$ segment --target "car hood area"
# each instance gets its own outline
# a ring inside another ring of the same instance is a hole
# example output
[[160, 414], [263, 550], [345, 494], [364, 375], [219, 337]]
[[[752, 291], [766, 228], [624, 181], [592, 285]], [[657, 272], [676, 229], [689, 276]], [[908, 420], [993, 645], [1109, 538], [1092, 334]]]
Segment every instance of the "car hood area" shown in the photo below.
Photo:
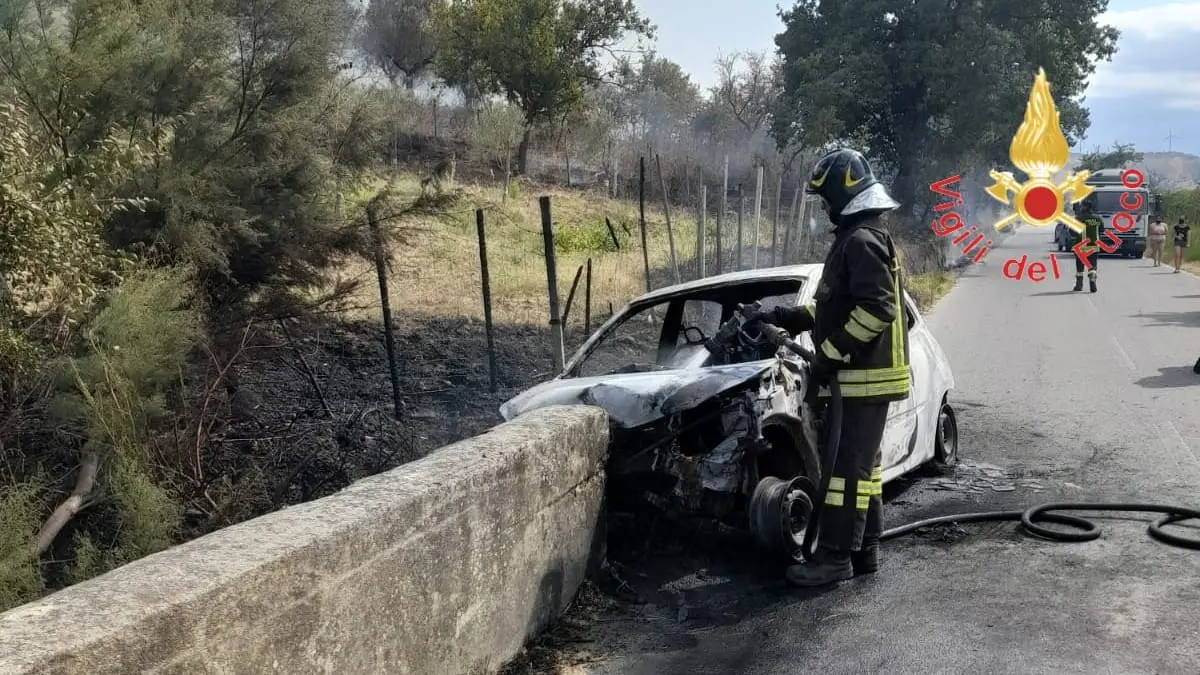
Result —
[[548, 381], [523, 392], [502, 405], [499, 410], [504, 420], [510, 420], [527, 411], [553, 405], [587, 404], [603, 408], [614, 423], [623, 428], [635, 428], [692, 408], [714, 396], [758, 377], [774, 365], [774, 358], [742, 364], [578, 378], [565, 378]]

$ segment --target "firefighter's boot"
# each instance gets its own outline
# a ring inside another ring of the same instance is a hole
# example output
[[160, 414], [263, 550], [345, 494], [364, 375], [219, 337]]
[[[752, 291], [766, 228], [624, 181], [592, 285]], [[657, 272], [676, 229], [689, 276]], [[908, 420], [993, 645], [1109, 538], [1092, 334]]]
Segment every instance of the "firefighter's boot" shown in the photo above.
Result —
[[826, 585], [850, 579], [855, 576], [850, 553], [833, 551], [819, 547], [813, 560], [790, 566], [787, 570], [785, 575], [788, 582], [796, 586], [805, 587], [813, 587]]
[[1075, 283], [1073, 290], [1074, 292], [1078, 292], [1082, 291], [1083, 287], [1083, 280], [1082, 275], [1078, 275], [1080, 276], [1076, 276]]
[[1095, 275], [1089, 276], [1089, 289], [1091, 293], [1097, 293], [1097, 280]]
[[878, 544], [872, 544], [866, 545], [860, 550], [851, 552], [850, 557], [853, 573], [855, 576], [874, 573], [878, 568]]

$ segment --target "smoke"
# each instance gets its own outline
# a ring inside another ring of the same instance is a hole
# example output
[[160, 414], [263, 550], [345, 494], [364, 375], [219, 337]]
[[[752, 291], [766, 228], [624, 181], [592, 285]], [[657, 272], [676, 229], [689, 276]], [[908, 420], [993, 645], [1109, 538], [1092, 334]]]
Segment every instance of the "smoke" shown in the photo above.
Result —
[[[959, 193], [962, 203], [955, 206], [952, 211], [960, 216], [964, 230], [973, 227], [993, 243], [989, 245], [994, 248], [1008, 238], [1019, 225], [1015, 224], [1012, 229], [1002, 232], [995, 230], [995, 223], [1012, 214], [1013, 209], [998, 202], [984, 191], [994, 183], [989, 174], [991, 167], [976, 166], [964, 169], [957, 184], [948, 187]], [[974, 255], [979, 249], [973, 249], [970, 256], [964, 255], [960, 247], [955, 246], [950, 242], [954, 237], [942, 237], [945, 264], [952, 269], [971, 264]], [[944, 199], [939, 195], [934, 195], [938, 204]], [[933, 217], [939, 217], [947, 212], [933, 213]], [[982, 260], [986, 260], [992, 255], [989, 251]], [[1004, 170], [1003, 166], [996, 170]]]

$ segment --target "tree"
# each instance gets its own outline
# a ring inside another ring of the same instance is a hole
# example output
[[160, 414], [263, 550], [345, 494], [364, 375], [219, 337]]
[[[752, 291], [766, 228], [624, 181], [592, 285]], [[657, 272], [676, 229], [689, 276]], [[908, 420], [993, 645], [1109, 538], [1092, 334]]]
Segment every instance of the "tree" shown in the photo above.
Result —
[[1077, 100], [1098, 61], [1114, 54], [1118, 31], [1098, 23], [1108, 0], [1033, 0], [1028, 3], [991, 3], [975, 0], [870, 0], [852, 4], [802, 0], [782, 15], [786, 29], [775, 38], [784, 61], [784, 92], [772, 130], [782, 145], [799, 138], [812, 145], [851, 141], [865, 146], [871, 157], [894, 176], [893, 187], [901, 203], [918, 204], [921, 184], [929, 177], [965, 171], [969, 162], [1006, 166], [1009, 144], [1020, 122], [1036, 68], [1044, 66], [1060, 111], [1062, 127], [1072, 145], [1089, 126], [1088, 114]]
[[1124, 168], [1129, 164], [1143, 161], [1144, 157], [1142, 153], [1136, 151], [1133, 144], [1114, 143], [1110, 151], [1101, 151], [1097, 149], [1090, 153], [1084, 154], [1081, 158], [1077, 170], [1097, 171], [1102, 169], [1117, 168]]
[[439, 48], [435, 61], [436, 72], [450, 85], [462, 88], [473, 87], [486, 94], [502, 94], [522, 111], [526, 127], [518, 150], [518, 171], [527, 172], [530, 137], [535, 125], [568, 113], [583, 101], [585, 87], [605, 80], [599, 59], [628, 34], [651, 36], [653, 27], [640, 16], [632, 0], [443, 0], [433, 7], [433, 24]]
[[719, 81], [712, 91], [713, 99], [726, 107], [731, 115], [744, 129], [747, 136], [752, 137], [769, 122], [774, 102], [779, 92], [779, 68], [763, 53], [747, 52], [718, 57], [716, 64]]
[[365, 11], [359, 39], [359, 49], [393, 82], [402, 81], [407, 89], [411, 90], [417, 78], [432, 69], [436, 47], [435, 37], [431, 30], [430, 21], [432, 0], [369, 0]]
[[715, 62], [719, 83], [710, 91], [710, 110], [706, 120], [709, 125], [717, 123], [724, 141], [731, 144], [735, 155], [743, 157], [753, 166], [774, 163], [780, 160], [777, 144], [771, 141], [770, 129], [782, 88], [780, 63], [763, 53], [741, 52], [718, 57]]
[[471, 131], [471, 151], [480, 159], [506, 171], [513, 153], [517, 148], [524, 133], [523, 114], [513, 106], [500, 102], [483, 106]]
[[196, 265], [211, 300], [231, 306], [270, 286], [277, 290], [316, 282], [335, 254], [346, 245], [329, 200], [313, 197], [331, 195], [333, 168], [351, 159], [367, 160], [361, 153], [344, 153], [339, 131], [364, 127], [341, 123], [339, 62], [354, 14], [348, 2], [320, 0], [227, 0], [209, 4], [170, 0], [136, 4], [121, 0], [70, 0], [62, 13], [27, 12], [0, 36], [0, 84], [11, 83], [65, 163], [65, 170], [79, 173], [70, 160], [85, 153], [100, 139], [115, 135], [159, 153], [159, 159], [137, 170], [120, 192], [147, 198], [146, 209], [115, 214], [105, 221], [105, 237], [115, 248], [154, 247], [169, 258]]
[[616, 79], [612, 88], [615, 101], [614, 116], [628, 126], [628, 132], [642, 144], [658, 147], [666, 143], [678, 140], [701, 102], [700, 91], [678, 64], [648, 50], [636, 65], [630, 58], [624, 58], [619, 61]]

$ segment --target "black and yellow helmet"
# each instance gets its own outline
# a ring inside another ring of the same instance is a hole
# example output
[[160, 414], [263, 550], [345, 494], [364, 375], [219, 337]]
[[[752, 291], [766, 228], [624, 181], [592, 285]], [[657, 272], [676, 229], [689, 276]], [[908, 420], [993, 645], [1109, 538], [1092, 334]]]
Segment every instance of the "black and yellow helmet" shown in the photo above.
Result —
[[828, 206], [831, 219], [837, 224], [839, 217], [862, 213], [882, 212], [897, 208], [899, 204], [893, 200], [875, 176], [869, 163], [862, 153], [848, 148], [841, 148], [828, 153], [816, 162], [806, 186], [805, 193], [821, 197]]

